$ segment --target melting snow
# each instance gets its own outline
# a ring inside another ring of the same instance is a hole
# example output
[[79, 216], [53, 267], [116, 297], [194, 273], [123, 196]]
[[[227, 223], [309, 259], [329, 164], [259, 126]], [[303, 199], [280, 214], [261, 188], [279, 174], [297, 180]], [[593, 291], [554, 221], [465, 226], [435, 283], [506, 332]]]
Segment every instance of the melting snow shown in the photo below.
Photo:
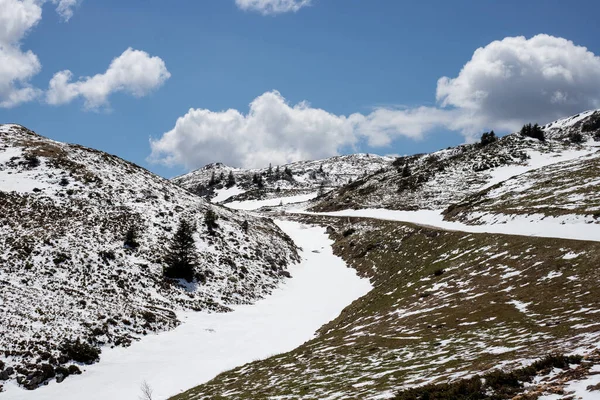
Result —
[[60, 384], [53, 383], [33, 391], [20, 390], [13, 381], [6, 387], [8, 398], [15, 400], [49, 400], [53, 399], [76, 400], [135, 399], [141, 393], [139, 387], [145, 379], [154, 390], [154, 399], [162, 399], [209, 380], [222, 371], [277, 353], [289, 351], [310, 339], [323, 324], [337, 317], [341, 310], [354, 300], [366, 294], [372, 288], [368, 280], [362, 279], [339, 258], [333, 255], [330, 242], [321, 227], [309, 227], [293, 222], [278, 222], [279, 226], [304, 249], [323, 248], [321, 253], [303, 252], [304, 261], [288, 270], [294, 276], [269, 296], [253, 305], [238, 306], [230, 313], [186, 312], [178, 316], [184, 323], [172, 331], [149, 336], [127, 348], [104, 349], [99, 363], [85, 367], [86, 371], [83, 375], [70, 377]]

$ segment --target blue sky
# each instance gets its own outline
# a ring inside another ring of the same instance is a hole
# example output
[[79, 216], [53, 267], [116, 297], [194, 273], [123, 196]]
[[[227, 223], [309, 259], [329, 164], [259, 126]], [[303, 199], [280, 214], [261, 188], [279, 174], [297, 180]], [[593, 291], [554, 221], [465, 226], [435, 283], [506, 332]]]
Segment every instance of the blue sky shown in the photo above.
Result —
[[[468, 141], [487, 128], [506, 133], [526, 119], [519, 111], [528, 112], [532, 121], [578, 112], [600, 103], [599, 83], [588, 82], [599, 76], [600, 26], [596, 21], [600, 5], [593, 1], [454, 1], [402, 2], [394, 0], [315, 0], [295, 11], [264, 15], [257, 7], [244, 10], [233, 0], [177, 0], [79, 1], [68, 21], [54, 10], [56, 4], [39, 2], [42, 18], [9, 45], [37, 55], [40, 71], [15, 84], [37, 89], [31, 100], [0, 108], [0, 122], [17, 122], [53, 139], [82, 144], [112, 153], [169, 177], [214, 160], [253, 167], [272, 160], [274, 164], [298, 158], [317, 157], [356, 151], [389, 154], [426, 152]], [[436, 98], [439, 77], [456, 78], [477, 49], [509, 37], [525, 36], [525, 40], [488, 53], [500, 60], [510, 60], [528, 50], [544, 58], [549, 44], [528, 42], [537, 34], [549, 34], [552, 62], [568, 72], [569, 82], [549, 80], [545, 61], [519, 66], [533, 74], [527, 82], [538, 82], [527, 93], [543, 93], [510, 111], [516, 100], [527, 96], [505, 92], [513, 84], [480, 77], [483, 67], [449, 86], [443, 97]], [[156, 63], [147, 62], [153, 78], [123, 91], [117, 83], [103, 99], [91, 105], [84, 94], [66, 96], [50, 105], [45, 94], [50, 81], [58, 71], [70, 70], [72, 81], [106, 72], [110, 62], [130, 48], [161, 60], [166, 70]], [[482, 86], [497, 103], [474, 103], [464, 87]], [[0, 0], [0, 13], [21, 0]], [[254, 120], [247, 118], [249, 104], [257, 99]], [[239, 110], [238, 114], [218, 114], [227, 109]], [[566, 60], [560, 58], [571, 49], [575, 53]], [[176, 119], [188, 115], [178, 128]], [[586, 46], [588, 55], [575, 50]], [[304, 100], [310, 104], [293, 108]], [[571, 44], [557, 41], [566, 38]]]

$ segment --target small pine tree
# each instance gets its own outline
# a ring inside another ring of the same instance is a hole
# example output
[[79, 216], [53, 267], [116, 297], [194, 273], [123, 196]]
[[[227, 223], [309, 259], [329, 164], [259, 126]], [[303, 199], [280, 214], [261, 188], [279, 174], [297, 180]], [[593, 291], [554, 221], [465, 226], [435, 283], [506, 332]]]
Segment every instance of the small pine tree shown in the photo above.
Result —
[[248, 233], [249, 224], [247, 220], [244, 220], [242, 224], [242, 228], [245, 233]]
[[219, 177], [218, 183], [220, 183], [224, 181], [224, 173], [225, 172], [221, 171]]
[[125, 247], [134, 249], [138, 247], [139, 247], [138, 239], [139, 235], [138, 234], [138, 230], [136, 226], [132, 224], [133, 225], [130, 225], [126, 232], [125, 236], [124, 245]]
[[267, 176], [270, 177], [271, 177], [273, 172], [272, 165], [270, 162], [269, 165], [267, 172]]
[[278, 180], [280, 179], [281, 175], [280, 171], [280, 167], [278, 165], [275, 170], [275, 179]]
[[211, 175], [211, 177], [208, 184], [210, 185], [208, 186], [213, 186], [217, 183], [216, 178], [215, 172], [213, 171]]
[[321, 181], [321, 182], [318, 189], [318, 197], [322, 197], [325, 193], [325, 185], [324, 181]]
[[319, 173], [323, 174], [324, 172], [322, 163], [319, 168]]
[[228, 175], [226, 186], [229, 188], [234, 186], [236, 183], [235, 177], [232, 171], [230, 171]]
[[410, 177], [412, 174], [409, 164], [405, 164], [402, 170], [402, 177], [405, 178]]
[[196, 247], [193, 235], [195, 228], [189, 222], [182, 218], [179, 223], [178, 228], [171, 240], [164, 260], [166, 265], [163, 271], [164, 276], [168, 278], [180, 279], [184, 279], [189, 282], [193, 281], [194, 273], [194, 269], [197, 263], [197, 258]]
[[212, 209], [208, 209], [206, 212], [205, 217], [205, 223], [208, 229], [212, 234], [217, 227], [218, 229], [217, 219], [218, 221], [218, 216]]

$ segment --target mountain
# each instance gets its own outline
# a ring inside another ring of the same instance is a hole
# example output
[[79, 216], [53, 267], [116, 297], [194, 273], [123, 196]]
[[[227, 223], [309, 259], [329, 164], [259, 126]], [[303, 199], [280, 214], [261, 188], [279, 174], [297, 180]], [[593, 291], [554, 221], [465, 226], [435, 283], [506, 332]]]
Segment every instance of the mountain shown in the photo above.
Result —
[[479, 143], [463, 145], [431, 153], [397, 158], [390, 167], [359, 179], [328, 193], [316, 203], [312, 209], [316, 211], [332, 211], [344, 209], [381, 208], [400, 210], [416, 210], [423, 209], [440, 210], [503, 181], [512, 176], [562, 161], [572, 160], [595, 152], [596, 139], [600, 139], [600, 110], [587, 112], [543, 126], [546, 140], [542, 141], [516, 133], [505, 136], [494, 142], [485, 146]]
[[[262, 199], [274, 197], [287, 197], [300, 194], [313, 193], [341, 186], [382, 169], [388, 167], [395, 158], [368, 154], [352, 154], [354, 155], [337, 156], [321, 160], [296, 162], [279, 166], [276, 165], [258, 169], [242, 169], [230, 167], [220, 163], [210, 164], [202, 168], [181, 176], [173, 178], [172, 181], [194, 193], [204, 196], [214, 202], [229, 202], [239, 200]], [[230, 173], [234, 179], [229, 182]]]
[[[159, 177], [136, 165], [106, 153], [81, 146], [52, 141], [18, 125], [0, 125], [0, 328], [0, 380], [15, 379], [23, 386], [31, 389], [53, 377], [60, 381], [69, 374], [78, 372], [77, 363], [95, 362], [101, 345], [125, 346], [149, 333], [173, 328], [178, 324], [177, 313], [185, 310], [228, 311], [231, 305], [252, 303], [270, 293], [289, 274], [286, 270], [289, 264], [298, 261], [296, 246], [272, 221], [210, 204], [169, 181]], [[185, 220], [196, 227], [193, 239], [199, 255], [193, 283], [163, 278], [164, 256], [180, 220]], [[126, 234], [131, 228], [137, 232], [136, 245], [125, 245]], [[216, 218], [216, 226], [210, 230], [204, 218], [211, 211]]]

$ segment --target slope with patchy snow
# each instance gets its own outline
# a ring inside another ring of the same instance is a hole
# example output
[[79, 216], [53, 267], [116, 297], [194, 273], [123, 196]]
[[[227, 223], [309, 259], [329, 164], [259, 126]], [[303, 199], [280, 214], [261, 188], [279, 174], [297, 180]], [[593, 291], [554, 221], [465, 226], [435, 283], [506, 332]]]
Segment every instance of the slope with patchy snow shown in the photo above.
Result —
[[[600, 111], [590, 111], [577, 117], [559, 121], [544, 127], [548, 140], [541, 141], [516, 134], [507, 135], [494, 143], [484, 146], [478, 144], [464, 145], [428, 154], [399, 158], [394, 163], [395, 168], [388, 169], [363, 178], [329, 193], [317, 202], [313, 209], [317, 211], [331, 211], [353, 208], [382, 208], [402, 210], [443, 209], [454, 203], [458, 203], [467, 197], [516, 175], [558, 162], [571, 160], [595, 152], [596, 134], [600, 139], [600, 128], [595, 121], [600, 116]], [[573, 137], [574, 132], [582, 136], [578, 139]]]
[[[171, 180], [194, 193], [205, 196], [214, 202], [254, 200], [260, 200], [312, 193], [317, 191], [321, 187], [325, 190], [343, 185], [369, 174], [388, 167], [394, 158], [367, 154], [354, 154], [343, 156], [337, 156], [322, 160], [306, 161], [301, 161], [279, 166], [275, 166], [258, 169], [242, 169], [230, 167], [219, 163], [209, 165]], [[235, 180], [235, 185], [228, 185], [228, 179], [230, 172]], [[260, 176], [260, 182], [255, 178]]]
[[277, 222], [303, 250], [301, 263], [290, 268], [293, 279], [288, 280], [269, 296], [253, 305], [235, 306], [232, 313], [180, 312], [178, 316], [184, 323], [172, 331], [150, 336], [126, 349], [121, 348], [107, 349], [100, 363], [88, 367], [84, 375], [72, 378], [59, 385], [52, 384], [32, 392], [22, 390], [13, 385], [8, 387], [7, 396], [14, 400], [48, 400], [52, 399], [75, 400], [135, 399], [141, 394], [140, 385], [145, 379], [154, 390], [153, 399], [159, 400], [200, 382], [209, 380], [222, 371], [280, 352], [289, 351], [311, 338], [319, 327], [337, 316], [345, 306], [371, 289], [368, 280], [359, 278], [354, 270], [347, 268], [344, 262], [333, 254], [323, 228], [311, 227], [292, 222]]
[[[108, 345], [127, 345], [150, 332], [173, 328], [179, 323], [174, 312], [178, 310], [203, 310], [226, 311], [233, 305], [251, 303], [267, 295], [285, 278], [288, 265], [297, 260], [296, 245], [272, 221], [211, 205], [168, 181], [117, 157], [79, 146], [51, 141], [17, 125], [0, 125], [0, 300], [0, 378], [16, 379], [25, 386], [32, 388], [52, 377], [63, 379], [67, 372], [59, 367], [81, 357], [72, 353], [78, 340], [93, 347]], [[187, 285], [163, 280], [163, 257], [169, 240], [182, 218], [196, 225], [195, 240], [199, 255], [195, 282]], [[124, 247], [125, 233], [129, 227], [137, 228], [139, 248]], [[208, 230], [203, 217], [209, 209], [216, 213], [218, 226], [213, 233]], [[95, 358], [92, 352], [89, 361]]]

